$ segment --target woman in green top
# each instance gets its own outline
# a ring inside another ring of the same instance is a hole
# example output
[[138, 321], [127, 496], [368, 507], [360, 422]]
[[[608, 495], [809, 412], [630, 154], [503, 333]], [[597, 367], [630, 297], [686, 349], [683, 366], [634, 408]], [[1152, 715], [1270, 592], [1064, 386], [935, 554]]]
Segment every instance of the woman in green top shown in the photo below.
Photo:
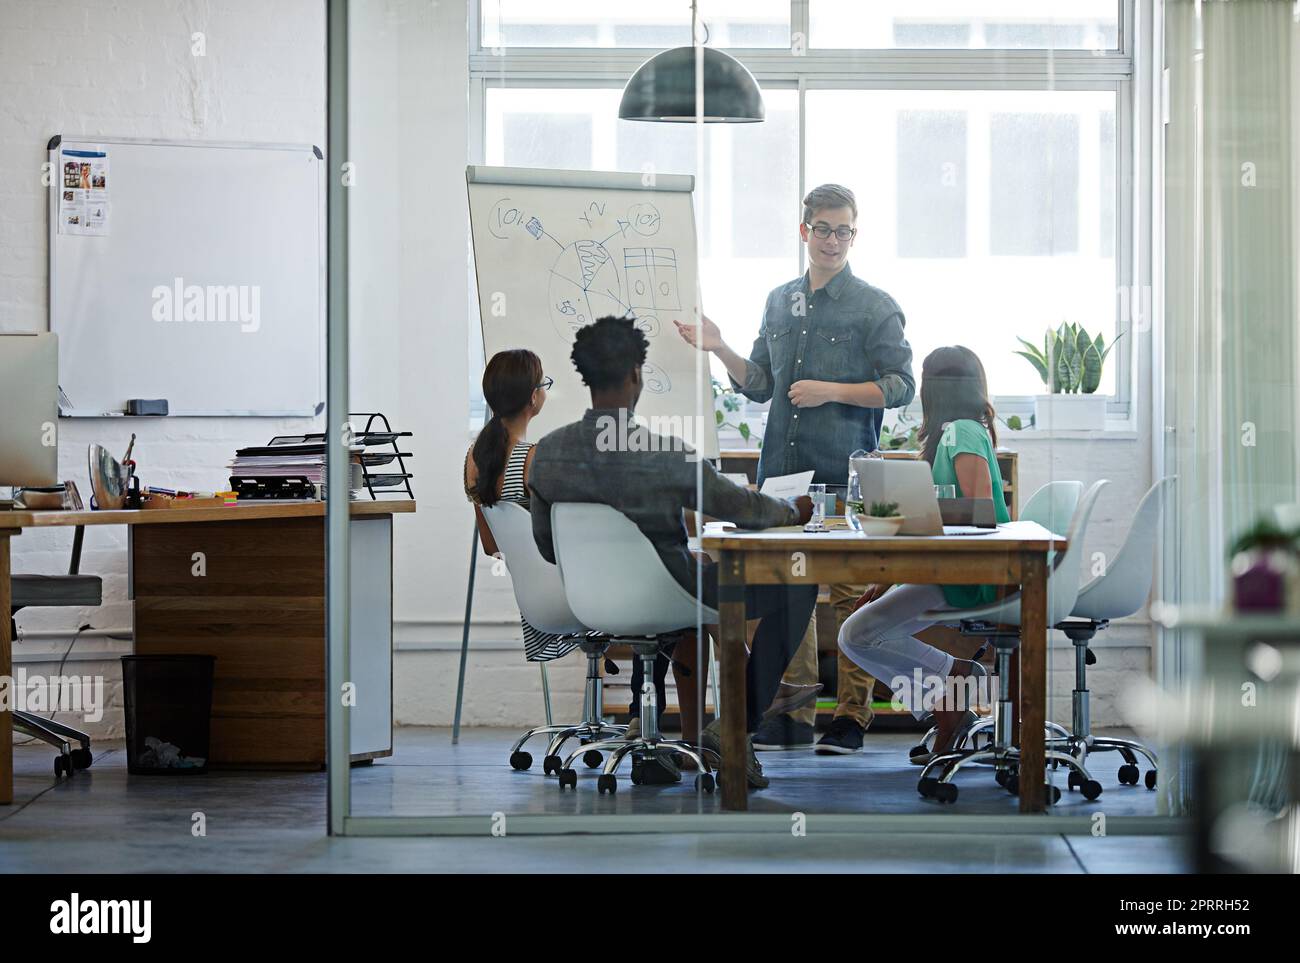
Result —
[[[935, 610], [969, 608], [996, 600], [997, 587], [981, 585], [873, 585], [861, 596], [855, 611], [841, 626], [838, 645], [848, 658], [894, 690], [896, 703], [910, 710], [918, 720], [932, 709], [937, 729], [934, 752], [944, 752], [952, 746], [960, 729], [971, 720], [968, 705], [933, 698], [938, 692], [949, 694], [969, 691], [964, 684], [954, 684], [951, 680], [984, 672], [975, 662], [958, 659], [914, 637], [935, 622], [918, 618], [923, 613]], [[955, 485], [959, 497], [992, 498], [998, 523], [1009, 522], [996, 455], [995, 412], [989, 400], [984, 369], [978, 357], [966, 347], [952, 346], [935, 349], [923, 362], [920, 395], [924, 414], [919, 435], [935, 484]], [[931, 757], [924, 756], [912, 761], [925, 762]]]

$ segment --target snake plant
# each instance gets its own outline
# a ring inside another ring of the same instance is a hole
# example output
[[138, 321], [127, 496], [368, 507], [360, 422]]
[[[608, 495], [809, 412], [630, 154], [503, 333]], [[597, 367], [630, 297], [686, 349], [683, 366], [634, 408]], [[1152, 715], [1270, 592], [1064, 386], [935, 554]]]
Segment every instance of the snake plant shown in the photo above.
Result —
[[1014, 352], [1031, 363], [1051, 393], [1094, 393], [1099, 386], [1104, 362], [1114, 344], [1106, 345], [1102, 334], [1098, 334], [1094, 340], [1077, 323], [1064, 322], [1056, 329], [1047, 329], [1041, 349], [1022, 338], [1016, 338], [1028, 349]]

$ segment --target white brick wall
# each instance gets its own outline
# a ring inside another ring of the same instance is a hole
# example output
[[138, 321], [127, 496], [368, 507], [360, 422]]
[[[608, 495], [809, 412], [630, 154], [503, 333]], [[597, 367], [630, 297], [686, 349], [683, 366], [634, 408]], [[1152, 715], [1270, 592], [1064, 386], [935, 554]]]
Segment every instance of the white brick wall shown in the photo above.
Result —
[[[325, 143], [325, 18], [321, 0], [223, 0], [219, 3], [170, 0], [64, 0], [0, 0], [0, 289], [0, 331], [47, 330], [47, 198], [40, 179], [52, 134]], [[60, 425], [60, 477], [75, 479], [88, 499], [86, 446], [95, 441], [124, 452], [131, 430], [138, 434], [135, 455], [147, 484], [211, 489], [225, 482], [224, 466], [237, 447], [262, 443], [276, 433], [310, 430], [309, 419], [166, 419], [156, 420], [63, 420]], [[131, 613], [126, 597], [126, 532], [117, 526], [88, 528], [82, 570], [103, 575], [105, 606], [93, 611], [35, 610], [19, 615], [20, 630], [47, 630], [89, 624], [98, 627], [130, 627]], [[71, 531], [26, 533], [14, 542], [14, 571], [49, 573], [67, 571]], [[83, 638], [73, 654], [108, 653], [107, 661], [71, 661], [66, 671], [102, 673], [108, 677], [107, 694], [117, 706], [119, 671], [116, 655], [130, 651], [124, 644]], [[18, 642], [14, 658], [33, 672], [51, 671], [59, 664], [30, 660], [48, 653], [63, 654], [69, 639]], [[120, 710], [92, 728], [98, 736], [121, 733]], [[192, 34], [205, 33], [206, 56], [191, 55]]]

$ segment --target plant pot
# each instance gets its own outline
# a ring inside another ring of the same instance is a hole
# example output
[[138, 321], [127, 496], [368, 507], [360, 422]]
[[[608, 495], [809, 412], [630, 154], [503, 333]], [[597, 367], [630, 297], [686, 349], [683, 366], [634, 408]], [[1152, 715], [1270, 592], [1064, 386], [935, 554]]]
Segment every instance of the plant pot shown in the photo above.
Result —
[[[856, 530], [860, 535], [875, 537], [891, 537], [897, 534], [905, 521], [905, 516], [881, 517], [855, 514]], [[854, 523], [850, 520], [850, 529]]]
[[1065, 430], [1101, 430], [1105, 428], [1107, 396], [1093, 394], [1048, 394], [1035, 396], [1035, 428], [1046, 431]]

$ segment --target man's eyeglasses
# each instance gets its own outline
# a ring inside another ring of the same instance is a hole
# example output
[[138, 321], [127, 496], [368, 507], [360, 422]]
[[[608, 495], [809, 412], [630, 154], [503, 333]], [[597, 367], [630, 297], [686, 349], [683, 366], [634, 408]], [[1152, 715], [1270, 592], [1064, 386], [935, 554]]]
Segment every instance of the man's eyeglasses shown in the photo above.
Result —
[[833, 232], [838, 240], [846, 242], [852, 240], [855, 236], [857, 232], [856, 228], [851, 228], [844, 226], [832, 229], [829, 225], [823, 223], [819, 223], [815, 225], [809, 225], [811, 232], [817, 237], [821, 239], [827, 239]]
[[551, 377], [545, 377], [543, 381], [535, 387], [538, 389], [543, 389], [550, 390], [554, 383], [554, 379]]

